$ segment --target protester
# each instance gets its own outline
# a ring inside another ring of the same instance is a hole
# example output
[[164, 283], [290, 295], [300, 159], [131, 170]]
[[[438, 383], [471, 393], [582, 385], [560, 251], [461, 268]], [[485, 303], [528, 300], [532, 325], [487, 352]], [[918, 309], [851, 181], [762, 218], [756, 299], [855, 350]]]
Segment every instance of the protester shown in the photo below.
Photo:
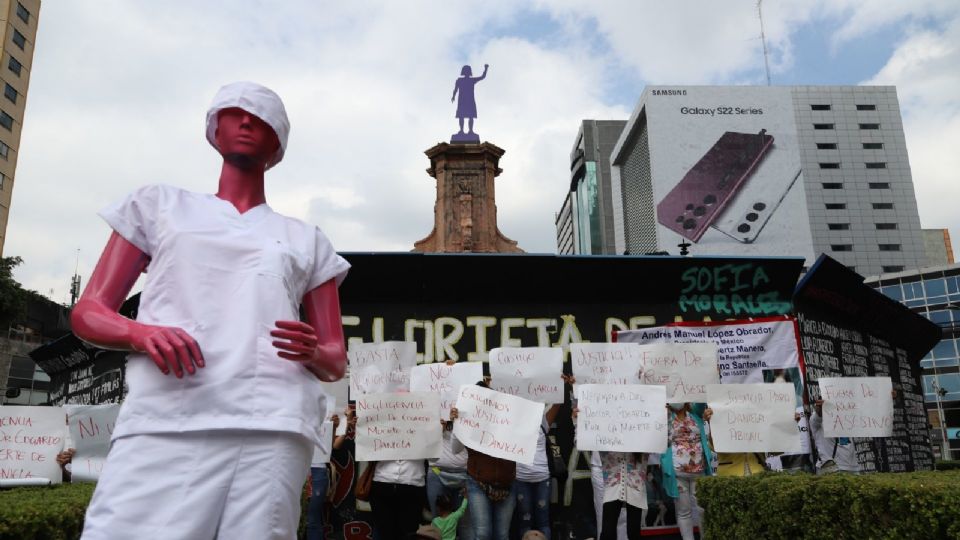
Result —
[[56, 461], [61, 468], [62, 476], [62, 480], [64, 483], [68, 483], [72, 481], [72, 460], [76, 452], [75, 448], [66, 448], [66, 449], [58, 453], [56, 457]]
[[377, 462], [370, 493], [370, 504], [378, 540], [387, 540], [402, 539], [416, 532], [420, 522], [425, 494], [425, 473], [423, 460], [392, 460]]
[[668, 407], [668, 448], [660, 457], [663, 488], [669, 496], [675, 499], [676, 517], [682, 540], [694, 540], [693, 528], [698, 508], [695, 491], [697, 477], [711, 474], [712, 450], [710, 446], [707, 423], [712, 415], [711, 409], [706, 409], [703, 418], [693, 412], [689, 403], [671, 403]]
[[465, 497], [461, 497], [462, 501], [455, 510], [452, 499], [448, 496], [443, 494], [438, 496], [434, 504], [436, 510], [431, 524], [441, 532], [442, 540], [456, 540], [458, 537], [458, 523], [464, 515], [467, 509], [468, 501]]
[[816, 464], [817, 474], [843, 473], [854, 474], [859, 474], [861, 470], [853, 440], [847, 437], [827, 438], [824, 433], [822, 417], [822, 408], [823, 400], [816, 400], [810, 419], [810, 428], [817, 451], [818, 457]]
[[[310, 480], [311, 492], [307, 508], [306, 525], [306, 534], [307, 540], [321, 540], [325, 539], [323, 520], [324, 507], [330, 480], [328, 462], [313, 462], [311, 466]], [[345, 411], [345, 416], [347, 420], [347, 433], [351, 432], [355, 429], [356, 417], [352, 409], [348, 407]], [[341, 448], [348, 434], [335, 436], [332, 445], [333, 450]], [[331, 416], [333, 433], [336, 433], [339, 423], [339, 416], [335, 414]]]
[[531, 530], [538, 530], [549, 538], [551, 534], [550, 505], [551, 482], [546, 445], [546, 440], [550, 427], [560, 409], [560, 404], [555, 404], [546, 411], [542, 420], [533, 462], [529, 465], [523, 464], [516, 464], [516, 509], [519, 525], [518, 534], [522, 535]]

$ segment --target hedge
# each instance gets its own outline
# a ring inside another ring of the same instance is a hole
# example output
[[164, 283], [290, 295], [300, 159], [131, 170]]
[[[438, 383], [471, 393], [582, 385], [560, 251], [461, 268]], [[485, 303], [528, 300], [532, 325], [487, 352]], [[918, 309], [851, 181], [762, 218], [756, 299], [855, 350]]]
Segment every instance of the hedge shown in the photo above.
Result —
[[698, 480], [698, 503], [704, 507], [703, 525], [706, 536], [712, 540], [752, 538], [789, 539], [858, 538], [960, 538], [960, 471], [909, 473], [885, 473], [858, 475], [837, 474], [821, 476], [798, 473], [767, 473], [751, 477], [711, 477]]
[[63, 484], [47, 487], [28, 487], [0, 490], [0, 540], [14, 539], [71, 540], [78, 538], [82, 530], [85, 511], [93, 492], [94, 483], [78, 483], [76, 484]]
[[[19, 540], [28, 538], [39, 540], [73, 540], [79, 538], [83, 528], [85, 512], [94, 491], [95, 483], [67, 483], [46, 487], [26, 487], [7, 489], [0, 489], [0, 540]], [[305, 489], [301, 498], [301, 517], [299, 525], [298, 538], [304, 538], [307, 499]]]
[[960, 460], [941, 460], [935, 462], [935, 469], [939, 471], [957, 470], [960, 469]]

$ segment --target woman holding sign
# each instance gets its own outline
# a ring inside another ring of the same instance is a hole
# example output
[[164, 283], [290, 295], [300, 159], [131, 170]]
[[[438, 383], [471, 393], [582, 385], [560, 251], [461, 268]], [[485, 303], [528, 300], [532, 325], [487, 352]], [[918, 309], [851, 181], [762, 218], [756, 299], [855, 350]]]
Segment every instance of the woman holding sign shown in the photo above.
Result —
[[667, 494], [675, 500], [676, 518], [683, 540], [693, 540], [694, 510], [697, 506], [695, 491], [697, 477], [711, 474], [712, 451], [710, 447], [707, 424], [713, 412], [709, 409], [705, 410], [703, 420], [692, 411], [689, 403], [670, 403], [668, 419], [668, 448], [660, 457], [662, 476], [662, 484]]

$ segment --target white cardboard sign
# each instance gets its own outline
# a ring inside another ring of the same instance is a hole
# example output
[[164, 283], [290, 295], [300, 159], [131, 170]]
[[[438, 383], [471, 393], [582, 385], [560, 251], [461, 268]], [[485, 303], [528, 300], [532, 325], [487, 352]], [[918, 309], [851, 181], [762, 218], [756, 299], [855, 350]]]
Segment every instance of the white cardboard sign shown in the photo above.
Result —
[[379, 343], [352, 343], [348, 352], [350, 368], [350, 395], [356, 400], [362, 395], [372, 393], [380, 393], [401, 392], [409, 390], [410, 369], [416, 364], [416, 342], [407, 342], [392, 341]]
[[708, 406], [713, 410], [710, 426], [715, 449], [719, 452], [774, 452], [797, 453], [801, 451], [800, 439], [797, 435], [797, 423], [795, 419], [795, 389], [793, 384], [787, 383], [757, 384], [712, 384], [707, 387]]
[[481, 362], [459, 362], [451, 365], [441, 362], [436, 363], [424, 364], [413, 367], [410, 372], [410, 390], [414, 392], [432, 392], [440, 394], [440, 412], [442, 420], [449, 420], [450, 409], [455, 405], [458, 391], [461, 385], [472, 385], [483, 379], [483, 368]]
[[564, 402], [564, 383], [562, 377], [563, 350], [559, 348], [543, 347], [528, 347], [522, 348], [502, 347], [491, 349], [489, 357], [491, 380], [490, 387], [497, 391], [548, 404]]
[[720, 384], [720, 379], [717, 364], [717, 343], [709, 343], [668, 343], [641, 345], [640, 362], [642, 383], [649, 385], [662, 385], [667, 389], [667, 403], [706, 402], [706, 385], [711, 384]]
[[332, 454], [332, 446], [334, 434], [333, 424], [330, 420], [322, 422], [320, 433], [321, 441], [321, 445], [314, 445], [314, 451], [311, 463], [312, 466], [317, 466], [329, 462]]
[[56, 456], [63, 448], [66, 425], [65, 411], [59, 407], [29, 406], [0, 406], [0, 480], [23, 480], [39, 478], [49, 479], [53, 483], [61, 483], [62, 472], [56, 461]]
[[401, 392], [397, 393], [367, 394], [356, 398], [357, 419], [355, 452], [357, 461], [375, 461], [409, 459], [425, 459], [441, 457], [440, 395], [428, 392]]
[[67, 415], [69, 430], [73, 445], [76, 451], [71, 463], [71, 482], [98, 481], [109, 450], [112, 433], [115, 426], [120, 408], [120, 404], [105, 404], [103, 405], [64, 405]]
[[641, 384], [639, 374], [641, 349], [639, 345], [634, 343], [570, 343], [570, 358], [572, 366], [572, 372], [576, 379], [577, 384]]
[[587, 384], [578, 386], [577, 392], [579, 413], [577, 417], [576, 444], [578, 450], [661, 453], [666, 450], [668, 433], [665, 386], [655, 385]]
[[460, 388], [456, 405], [460, 417], [455, 421], [453, 433], [465, 446], [488, 455], [528, 465], [533, 462], [545, 407], [543, 403], [539, 403], [474, 385], [465, 385]]
[[893, 413], [892, 382], [890, 377], [826, 377], [818, 379], [822, 401], [824, 435], [831, 438], [842, 437], [888, 437], [892, 435], [893, 425]]
[[493, 378], [489, 384], [492, 390], [516, 396], [533, 401], [547, 404], [564, 403], [564, 383], [560, 375], [543, 378], [518, 378], [500, 375]]

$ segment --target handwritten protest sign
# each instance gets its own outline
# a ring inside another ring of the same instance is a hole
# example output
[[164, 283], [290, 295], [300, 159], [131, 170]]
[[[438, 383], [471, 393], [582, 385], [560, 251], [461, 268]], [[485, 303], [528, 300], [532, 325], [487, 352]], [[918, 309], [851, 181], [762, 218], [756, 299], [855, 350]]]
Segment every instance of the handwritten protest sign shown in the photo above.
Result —
[[410, 370], [416, 363], [416, 343], [392, 341], [379, 343], [352, 343], [348, 355], [350, 370], [350, 395], [355, 399], [364, 394], [408, 391]]
[[66, 431], [66, 418], [64, 409], [57, 407], [23, 406], [0, 406], [0, 480], [20, 480], [46, 478], [55, 483], [61, 483], [61, 471], [55, 456], [62, 450]]
[[795, 406], [795, 390], [793, 384], [786, 383], [760, 384], [712, 384], [707, 386], [708, 405], [713, 411], [710, 426], [715, 449], [719, 452], [779, 452], [798, 453], [801, 449], [800, 439], [797, 435], [797, 424], [794, 418]]
[[488, 455], [524, 464], [531, 464], [534, 460], [545, 404], [498, 392], [475, 385], [461, 387], [458, 394], [457, 406], [459, 417], [454, 424], [454, 434], [465, 446]]
[[511, 348], [493, 348], [489, 353], [490, 372], [492, 379], [490, 385], [493, 390], [548, 404], [564, 402], [564, 384], [562, 378], [563, 351], [559, 348], [543, 347]]
[[640, 345], [640, 352], [641, 379], [643, 384], [652, 385], [662, 385], [667, 389], [667, 403], [706, 402], [706, 384], [720, 384], [720, 379], [717, 364], [717, 345], [713, 343], [663, 343], [659, 344]]
[[329, 462], [332, 451], [332, 447], [334, 432], [332, 421], [325, 421], [321, 426], [320, 434], [321, 438], [321, 445], [314, 445], [314, 452], [311, 462], [313, 466]]
[[667, 434], [666, 387], [657, 385], [586, 384], [579, 385], [577, 390], [579, 411], [577, 419], [576, 444], [578, 450], [663, 453], [667, 446]]
[[893, 430], [893, 413], [892, 382], [890, 377], [824, 377], [819, 379], [820, 394], [823, 401], [822, 409], [824, 434], [828, 437], [891, 437]]
[[[335, 403], [342, 407], [348, 403], [349, 393], [349, 376], [343, 378], [334, 382], [320, 382], [322, 388], [327, 396], [332, 397]], [[342, 411], [335, 411], [331, 405], [327, 410], [327, 415], [335, 414], [342, 414]]]
[[71, 441], [76, 451], [71, 463], [71, 481], [76, 482], [98, 480], [110, 448], [110, 441], [120, 408], [120, 404], [107, 404], [103, 405], [66, 405], [62, 408], [66, 411]]
[[393, 393], [368, 394], [357, 397], [356, 461], [370, 461], [435, 458], [441, 455], [440, 398], [438, 394], [427, 392]]
[[640, 384], [639, 374], [641, 349], [636, 343], [570, 343], [570, 355], [572, 366], [572, 372], [578, 384]]
[[452, 365], [448, 365], [444, 363], [434, 363], [415, 366], [410, 370], [410, 390], [416, 392], [432, 392], [440, 394], [440, 413], [442, 419], [448, 420], [450, 409], [455, 405], [460, 385], [473, 385], [483, 379], [483, 365], [478, 362], [460, 362]]

